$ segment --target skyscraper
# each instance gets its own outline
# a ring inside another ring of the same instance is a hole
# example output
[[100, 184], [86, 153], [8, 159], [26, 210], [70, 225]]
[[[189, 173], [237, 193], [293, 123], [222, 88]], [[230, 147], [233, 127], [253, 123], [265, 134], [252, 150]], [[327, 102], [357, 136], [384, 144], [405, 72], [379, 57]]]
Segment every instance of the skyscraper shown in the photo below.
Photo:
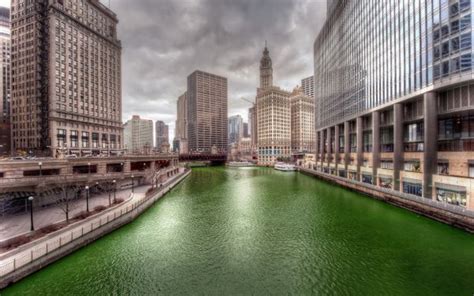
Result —
[[273, 76], [272, 61], [269, 54], [269, 50], [265, 47], [260, 65], [260, 87], [257, 92], [256, 100], [257, 136], [258, 158], [258, 163], [262, 165], [273, 165], [276, 161], [290, 158], [291, 154], [291, 111], [290, 106], [289, 93], [277, 87], [273, 86]]
[[135, 115], [124, 124], [124, 148], [130, 153], [142, 153], [151, 151], [153, 147], [153, 120], [141, 119], [139, 115]]
[[243, 137], [246, 138], [250, 137], [249, 128], [249, 124], [245, 122], [243, 124]]
[[228, 110], [227, 93], [228, 89], [227, 84], [227, 78], [200, 71], [196, 71], [188, 76], [187, 102], [188, 126], [187, 130], [189, 151], [193, 153], [209, 153], [213, 152], [222, 153], [227, 153], [227, 114]]
[[251, 146], [254, 148], [252, 149], [256, 149], [257, 145], [258, 137], [257, 118], [256, 107], [255, 105], [250, 108], [248, 113], [249, 119], [250, 128]]
[[315, 98], [314, 89], [314, 76], [312, 76], [302, 79], [301, 84], [302, 89], [303, 93], [309, 97], [314, 99]]
[[317, 140], [318, 144], [318, 170], [393, 190], [467, 208], [474, 209], [474, 191], [471, 183], [474, 176], [474, 116], [474, 91], [473, 32], [472, 21], [473, 2], [468, 0], [454, 1], [408, 1], [386, 0], [383, 6], [377, 1], [339, 1], [333, 0], [328, 13], [328, 18], [314, 44]]
[[10, 83], [11, 55], [10, 57], [11, 50], [10, 27], [10, 11], [8, 8], [0, 7], [0, 155], [9, 155], [11, 152], [11, 136], [10, 113], [10, 105], [11, 99], [10, 95], [11, 91]]
[[50, 0], [23, 1], [12, 0], [12, 127], [13, 149], [32, 153], [57, 155], [64, 154], [88, 155], [93, 154], [115, 154], [120, 152], [122, 139], [121, 64], [121, 44], [117, 37], [117, 16], [109, 9], [97, 0], [74, 1]]
[[240, 115], [237, 115], [229, 117], [228, 122], [228, 144], [230, 144], [239, 143], [241, 139], [243, 136], [243, 120], [241, 116]]
[[291, 148], [293, 153], [305, 153], [314, 152], [315, 146], [315, 114], [314, 105], [315, 107], [314, 99], [305, 94], [302, 88], [295, 88], [290, 97], [291, 115]]
[[177, 107], [177, 118], [175, 128], [175, 137], [173, 146], [175, 151], [179, 151], [179, 153], [184, 154], [188, 153], [187, 134], [187, 94], [186, 92], [178, 98]]
[[155, 125], [156, 141], [156, 149], [161, 150], [163, 145], [166, 144], [170, 145], [169, 144], [169, 127], [162, 121], [156, 121]]

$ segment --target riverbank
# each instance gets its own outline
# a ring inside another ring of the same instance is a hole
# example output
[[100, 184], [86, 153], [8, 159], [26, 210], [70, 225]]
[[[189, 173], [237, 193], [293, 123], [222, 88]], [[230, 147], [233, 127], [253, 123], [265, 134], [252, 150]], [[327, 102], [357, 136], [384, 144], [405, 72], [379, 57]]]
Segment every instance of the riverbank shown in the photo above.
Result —
[[46, 240], [42, 240], [28, 247], [6, 253], [0, 257], [0, 290], [39, 270], [61, 258], [85, 246], [107, 234], [134, 220], [189, 175], [192, 171], [183, 169], [178, 174], [163, 184], [160, 190], [147, 194], [150, 187], [138, 190], [133, 194], [133, 198], [110, 211], [96, 216], [92, 219], [75, 224], [68, 228], [55, 233], [50, 234]]
[[458, 209], [445, 204], [408, 195], [374, 186], [367, 184], [312, 170], [303, 168], [299, 168], [300, 172], [349, 189], [369, 196], [376, 199], [384, 201], [391, 204], [417, 213], [427, 217], [467, 231], [474, 234], [474, 218], [473, 213], [463, 209]]

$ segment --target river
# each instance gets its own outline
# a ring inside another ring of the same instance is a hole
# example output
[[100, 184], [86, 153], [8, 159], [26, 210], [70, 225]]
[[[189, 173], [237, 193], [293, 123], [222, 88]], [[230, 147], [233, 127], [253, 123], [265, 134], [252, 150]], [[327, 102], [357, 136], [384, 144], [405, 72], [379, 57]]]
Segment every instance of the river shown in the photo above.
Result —
[[308, 295], [474, 295], [474, 235], [462, 231], [407, 211], [298, 173], [285, 173], [263, 168], [235, 168], [212, 167], [195, 169], [187, 179], [135, 221], [0, 292], [3, 295], [225, 295], [233, 294], [258, 295]]

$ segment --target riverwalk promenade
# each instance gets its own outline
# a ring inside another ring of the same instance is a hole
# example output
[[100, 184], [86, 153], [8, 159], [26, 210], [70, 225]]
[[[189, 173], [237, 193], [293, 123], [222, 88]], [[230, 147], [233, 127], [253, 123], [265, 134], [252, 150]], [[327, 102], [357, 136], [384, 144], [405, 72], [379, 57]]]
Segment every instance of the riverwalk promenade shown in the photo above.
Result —
[[0, 256], [0, 289], [5, 287], [84, 246], [106, 234], [133, 220], [152, 205], [186, 177], [190, 174], [189, 170], [181, 168], [178, 173], [170, 177], [156, 188], [149, 186], [143, 186], [136, 188], [133, 193], [126, 191], [121, 194], [125, 194], [129, 193], [129, 197], [122, 203], [78, 222], [70, 224], [66, 227], [37, 240], [33, 241], [1, 255]]
[[[27, 212], [22, 214], [3, 216], [0, 222], [0, 242], [29, 232], [31, 224], [30, 219], [30, 213]], [[34, 213], [34, 223], [35, 229], [40, 229], [49, 225], [58, 223], [65, 222], [65, 214], [63, 210], [56, 206], [51, 206], [44, 208], [36, 209]], [[96, 206], [109, 206], [109, 202], [110, 194], [106, 192], [100, 194], [91, 196], [89, 199], [89, 207], [92, 211]], [[71, 201], [69, 215], [72, 218], [82, 212], [86, 211], [86, 202], [84, 198], [79, 200]], [[127, 200], [131, 195], [131, 189], [116, 191], [116, 199]], [[137, 192], [142, 189], [141, 188], [137, 188]], [[150, 186], [144, 186], [147, 188]]]

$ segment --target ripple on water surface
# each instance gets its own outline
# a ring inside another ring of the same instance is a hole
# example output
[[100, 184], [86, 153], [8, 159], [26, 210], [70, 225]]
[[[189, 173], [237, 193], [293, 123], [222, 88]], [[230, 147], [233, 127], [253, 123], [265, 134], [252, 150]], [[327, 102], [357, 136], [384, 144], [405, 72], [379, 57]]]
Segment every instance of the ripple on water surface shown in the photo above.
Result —
[[282, 173], [270, 169], [254, 168], [248, 169], [200, 168], [137, 220], [3, 291], [0, 295], [100, 295], [201, 294], [260, 294], [404, 295], [472, 295], [474, 291], [474, 236], [406, 211], [297, 173]]

